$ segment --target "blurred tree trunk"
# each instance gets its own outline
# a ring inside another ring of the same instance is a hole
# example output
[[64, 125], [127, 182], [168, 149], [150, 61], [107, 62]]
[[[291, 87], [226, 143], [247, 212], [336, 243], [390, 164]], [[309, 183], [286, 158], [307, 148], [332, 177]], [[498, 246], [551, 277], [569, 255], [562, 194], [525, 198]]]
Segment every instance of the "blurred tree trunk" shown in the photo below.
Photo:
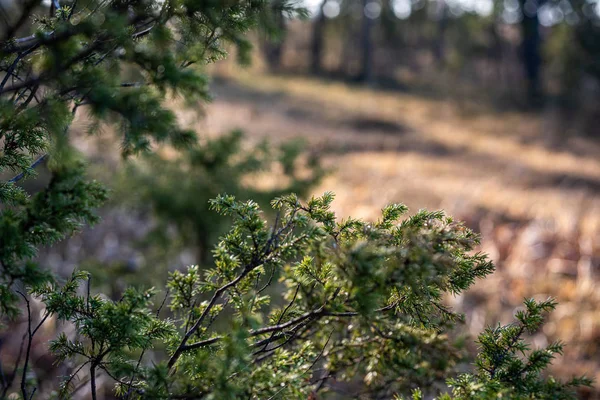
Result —
[[340, 61], [338, 65], [338, 72], [342, 78], [355, 78], [357, 74], [353, 72], [352, 67], [355, 61], [357, 50], [356, 52], [357, 33], [351, 24], [345, 24], [342, 28], [342, 52]]
[[505, 62], [504, 57], [504, 49], [503, 44], [502, 37], [498, 30], [498, 26], [496, 22], [490, 23], [489, 30], [490, 36], [492, 39], [492, 45], [491, 54], [494, 61], [494, 66], [496, 78], [496, 82], [500, 83], [500, 87], [504, 87], [507, 83], [503, 72], [503, 66]]
[[542, 62], [541, 51], [541, 44], [540, 25], [536, 9], [530, 11], [529, 8], [539, 8], [544, 2], [544, 0], [539, 0], [536, 2], [533, 0], [520, 0], [523, 17], [521, 24], [522, 38], [522, 42], [521, 46], [523, 66], [527, 81], [527, 85], [529, 105], [534, 106], [539, 104], [543, 97], [543, 93], [541, 83], [541, 66]]
[[437, 63], [438, 68], [443, 68], [445, 65], [445, 37], [448, 25], [447, 5], [445, 0], [439, 0], [437, 3], [436, 15], [437, 21], [437, 39], [434, 44], [433, 52]]
[[374, 19], [370, 18], [366, 12], [367, 6], [372, 0], [362, 0], [362, 22], [361, 45], [362, 50], [361, 55], [361, 71], [359, 76], [359, 80], [366, 83], [373, 83], [373, 74], [372, 55], [373, 51], [372, 34], [374, 23]]
[[285, 17], [282, 13], [278, 12], [274, 14], [275, 22], [274, 20], [277, 30], [277, 34], [275, 38], [268, 37], [264, 42], [263, 47], [264, 55], [270, 71], [273, 72], [279, 71], [281, 67], [283, 50], [287, 29]]
[[313, 74], [320, 74], [322, 71], [321, 59], [322, 57], [324, 38], [324, 34], [326, 18], [324, 12], [324, 8], [327, 0], [323, 0], [321, 3], [318, 14], [315, 18], [313, 25], [313, 29], [311, 49], [311, 70]]

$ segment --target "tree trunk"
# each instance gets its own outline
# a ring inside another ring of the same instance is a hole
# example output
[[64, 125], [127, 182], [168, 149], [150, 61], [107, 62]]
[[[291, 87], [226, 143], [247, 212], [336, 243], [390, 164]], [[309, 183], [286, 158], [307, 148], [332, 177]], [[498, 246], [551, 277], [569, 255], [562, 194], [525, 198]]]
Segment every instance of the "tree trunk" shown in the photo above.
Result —
[[[527, 85], [529, 105], [533, 106], [538, 104], [542, 99], [543, 95], [541, 84], [541, 65], [542, 61], [541, 52], [541, 43], [540, 26], [537, 12], [532, 12], [525, 9], [526, 1], [522, 0], [520, 2], [523, 13], [523, 18], [521, 23], [522, 37], [521, 54], [525, 74], [527, 81]], [[542, 0], [537, 3], [538, 8], [543, 4]]]
[[438, 1], [437, 4], [436, 14], [437, 22], [437, 39], [434, 44], [434, 56], [436, 60], [438, 68], [442, 69], [445, 65], [445, 37], [448, 25], [447, 5], [445, 1]]
[[281, 68], [283, 50], [286, 34], [287, 27], [285, 21], [285, 17], [280, 12], [275, 15], [278, 32], [277, 38], [267, 38], [264, 43], [264, 53], [270, 72], [278, 72]]
[[362, 22], [363, 20], [361, 43], [362, 50], [361, 69], [359, 80], [366, 83], [373, 83], [373, 69], [372, 60], [373, 56], [372, 33], [374, 24], [374, 20], [368, 17], [366, 11], [366, 6], [372, 0], [362, 0]]
[[324, 38], [324, 33], [326, 18], [324, 14], [324, 7], [327, 1], [328, 0], [323, 0], [320, 6], [318, 15], [315, 18], [313, 25], [313, 31], [311, 49], [311, 72], [316, 75], [320, 74], [322, 71], [322, 59], [323, 46]]

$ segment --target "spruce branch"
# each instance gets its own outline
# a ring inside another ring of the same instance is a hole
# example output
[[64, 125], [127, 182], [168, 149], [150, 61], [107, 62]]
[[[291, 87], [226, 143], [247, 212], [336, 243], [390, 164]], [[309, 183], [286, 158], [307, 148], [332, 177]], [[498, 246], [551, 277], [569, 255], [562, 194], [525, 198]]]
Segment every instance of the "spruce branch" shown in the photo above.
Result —
[[[34, 162], [30, 165], [29, 170], [33, 170], [48, 158], [49, 155], [46, 153], [37, 158]], [[27, 174], [27, 172], [22, 172], [12, 178], [7, 182], [11, 183], [15, 183], [19, 181], [24, 178]]]

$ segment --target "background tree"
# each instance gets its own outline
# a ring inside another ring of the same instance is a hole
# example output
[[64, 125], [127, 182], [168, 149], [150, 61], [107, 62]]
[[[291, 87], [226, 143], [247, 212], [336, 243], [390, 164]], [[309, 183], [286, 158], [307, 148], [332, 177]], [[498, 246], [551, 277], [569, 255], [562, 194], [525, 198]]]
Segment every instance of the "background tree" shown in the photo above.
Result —
[[313, 74], [317, 74], [321, 73], [321, 68], [324, 39], [326, 18], [324, 9], [328, 0], [323, 0], [320, 5], [317, 13], [314, 17], [311, 44], [311, 71]]
[[[265, 142], [252, 146], [245, 145], [241, 131], [236, 131], [218, 138], [202, 140], [199, 145], [181, 152], [176, 156], [164, 157], [154, 154], [145, 155], [143, 162], [131, 163], [123, 169], [122, 180], [116, 193], [132, 204], [142, 204], [147, 206], [157, 218], [158, 224], [152, 231], [144, 245], [146, 254], [153, 252], [162, 252], [175, 255], [182, 247], [194, 249], [197, 264], [206, 265], [212, 261], [212, 249], [218, 242], [219, 237], [229, 229], [229, 221], [209, 209], [209, 200], [222, 193], [227, 193], [243, 199], [251, 199], [263, 206], [268, 206], [272, 198], [293, 192], [302, 198], [321, 180], [325, 171], [314, 156], [303, 157], [304, 144], [297, 141], [287, 142], [279, 146], [272, 146]], [[257, 188], [248, 183], [250, 178], [279, 171], [271, 187]], [[169, 235], [169, 226], [176, 227], [176, 235]]]
[[287, 29], [287, 21], [290, 16], [282, 5], [285, 4], [285, 0], [274, 0], [271, 6], [273, 11], [267, 17], [266, 23], [263, 23], [263, 28], [266, 28], [266, 32], [263, 32], [264, 37], [263, 42], [263, 50], [269, 67], [271, 71], [277, 71], [280, 69], [281, 65]]
[[542, 95], [541, 78], [541, 64], [542, 66], [540, 23], [539, 24], [538, 11], [539, 7], [543, 6], [544, 1], [525, 0], [527, 1], [520, 0], [520, 4], [523, 15], [521, 24], [522, 34], [522, 41], [521, 46], [524, 69], [528, 84], [528, 94], [530, 103], [532, 104], [538, 101]]
[[360, 7], [362, 15], [361, 42], [361, 71], [358, 79], [367, 83], [372, 83], [373, 79], [373, 28], [376, 20], [379, 16], [381, 12], [381, 7], [378, 2], [370, 0], [362, 0], [361, 7]]

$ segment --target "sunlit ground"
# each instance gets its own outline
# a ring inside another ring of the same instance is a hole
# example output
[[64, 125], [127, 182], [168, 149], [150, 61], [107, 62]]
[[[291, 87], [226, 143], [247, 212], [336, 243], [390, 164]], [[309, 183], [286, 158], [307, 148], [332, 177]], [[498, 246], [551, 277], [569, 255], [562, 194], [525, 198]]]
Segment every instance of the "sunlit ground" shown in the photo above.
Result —
[[[214, 84], [216, 99], [208, 108], [208, 118], [200, 123], [200, 129], [221, 132], [240, 127], [253, 137], [266, 137], [275, 141], [300, 136], [310, 140], [313, 149], [323, 152], [327, 162], [337, 170], [323, 186], [338, 186], [337, 210], [343, 215], [361, 213], [360, 217], [374, 218], [381, 207], [392, 201], [402, 201], [414, 207], [439, 207], [455, 209], [459, 206], [484, 207], [518, 218], [537, 218], [551, 220], [561, 232], [578, 228], [589, 234], [600, 230], [600, 199], [596, 195], [600, 188], [600, 144], [582, 138], [560, 139], [561, 143], [553, 145], [542, 133], [544, 122], [533, 116], [514, 113], [466, 115], [457, 107], [448, 102], [435, 101], [397, 93], [384, 93], [337, 84], [299, 78], [244, 75], [238, 81], [239, 85], [230, 82]], [[369, 208], [356, 210], [359, 203]]]

